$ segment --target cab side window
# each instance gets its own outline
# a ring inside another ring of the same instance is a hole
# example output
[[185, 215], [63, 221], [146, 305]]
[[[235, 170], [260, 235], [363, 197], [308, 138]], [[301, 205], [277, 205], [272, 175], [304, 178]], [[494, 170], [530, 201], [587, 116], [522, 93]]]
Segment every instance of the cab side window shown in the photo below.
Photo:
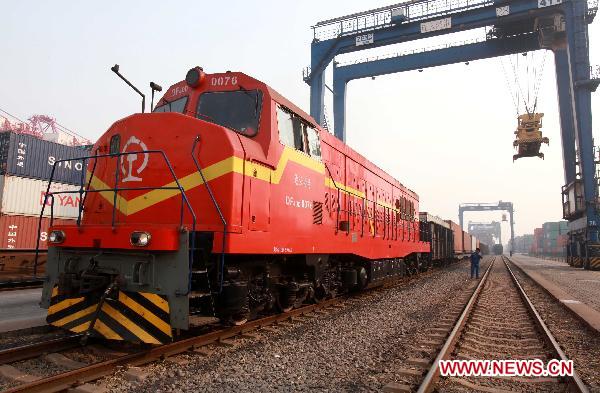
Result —
[[318, 131], [304, 121], [298, 116], [279, 106], [277, 108], [277, 116], [279, 128], [279, 133], [280, 141], [283, 145], [288, 146], [305, 153], [316, 159], [321, 160], [321, 153], [319, 136]]
[[311, 156], [320, 160], [321, 156], [321, 152], [319, 135], [317, 130], [309, 126], [306, 127], [308, 145], [309, 151]]
[[295, 148], [295, 139], [294, 134], [293, 121], [291, 113], [283, 110], [279, 107], [277, 107], [277, 115], [280, 141], [283, 145], [293, 147]]

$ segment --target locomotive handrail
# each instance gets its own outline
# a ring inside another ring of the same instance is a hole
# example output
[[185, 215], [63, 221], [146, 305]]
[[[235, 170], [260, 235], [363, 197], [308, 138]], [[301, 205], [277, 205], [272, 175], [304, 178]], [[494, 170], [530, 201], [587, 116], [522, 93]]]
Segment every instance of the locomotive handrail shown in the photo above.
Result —
[[[199, 173], [216, 210], [223, 224], [223, 238], [222, 243], [221, 262], [219, 280], [219, 293], [223, 292], [222, 291], [224, 275], [224, 266], [225, 252], [226, 242], [227, 222], [217, 201], [212, 190], [205, 177], [201, 167], [194, 154], [197, 145], [200, 140], [200, 135], [197, 135], [195, 139], [192, 147], [191, 154], [193, 161]], [[191, 272], [192, 270], [190, 265], [190, 282], [191, 280]]]
[[[159, 190], [178, 190], [182, 196], [182, 200], [180, 212], [180, 227], [183, 227], [184, 213], [184, 203], [190, 213], [192, 218], [192, 232], [195, 232], [197, 222], [195, 213], [185, 193], [185, 189], [181, 185], [168, 158], [163, 150], [140, 150], [135, 151], [116, 153], [102, 154], [98, 154], [91, 156], [56, 160], [53, 165], [39, 218], [34, 267], [34, 277], [37, 277], [37, 270], [42, 220], [48, 200], [51, 199], [50, 208], [50, 220], [49, 225], [52, 226], [54, 218], [54, 195], [74, 193], [86, 194], [90, 192], [114, 192], [112, 218], [111, 225], [114, 226], [116, 221], [117, 197], [118, 191], [142, 190], [146, 189]], [[93, 171], [95, 170], [98, 158], [117, 158], [117, 164], [115, 167], [115, 188], [109, 189], [90, 189], [91, 181], [93, 177], [93, 173], [91, 175], [85, 190], [83, 191], [83, 182], [80, 182], [80, 191], [63, 191], [51, 192], [50, 189], [54, 177], [56, 165], [64, 162], [77, 161], [81, 161], [84, 165], [88, 160], [95, 159], [94, 164]], [[121, 157], [135, 154], [158, 154], [163, 158], [177, 186], [145, 187], [129, 187], [119, 188], [118, 183]], [[80, 200], [78, 215], [78, 226], [80, 225], [81, 215], [83, 208], [82, 202]], [[190, 292], [191, 288], [191, 279], [188, 283], [188, 293], [182, 294], [184, 296]], [[193, 260], [193, 248], [190, 256]]]

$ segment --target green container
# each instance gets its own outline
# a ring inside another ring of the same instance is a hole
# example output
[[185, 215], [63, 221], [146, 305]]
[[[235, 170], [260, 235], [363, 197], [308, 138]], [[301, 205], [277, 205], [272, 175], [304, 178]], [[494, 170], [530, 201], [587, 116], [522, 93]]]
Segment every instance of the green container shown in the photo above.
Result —
[[559, 231], [560, 229], [560, 222], [547, 222], [545, 223], [544, 223], [542, 227], [543, 227], [545, 233], [553, 231]]

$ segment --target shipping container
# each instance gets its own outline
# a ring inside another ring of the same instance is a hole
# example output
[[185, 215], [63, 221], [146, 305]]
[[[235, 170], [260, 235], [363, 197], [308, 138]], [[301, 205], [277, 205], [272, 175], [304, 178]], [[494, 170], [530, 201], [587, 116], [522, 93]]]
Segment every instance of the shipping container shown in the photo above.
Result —
[[564, 234], [566, 235], [560, 235], [557, 240], [557, 245], [560, 247], [565, 247], [568, 243], [568, 239], [569, 239], [568, 235]]
[[[9, 249], [27, 249], [32, 250], [36, 248], [39, 221], [39, 217], [25, 216], [0, 215], [0, 249], [4, 250]], [[40, 236], [40, 249], [47, 249], [47, 233], [49, 225], [49, 218], [43, 218]], [[75, 224], [76, 220], [55, 219], [53, 225], [64, 225]]]
[[446, 221], [450, 226], [453, 232], [454, 242], [454, 253], [457, 254], [462, 254], [463, 252], [463, 246], [462, 244], [463, 240], [462, 231], [459, 225], [450, 220], [446, 220]]
[[[77, 158], [89, 155], [89, 151], [80, 147], [73, 147], [39, 139], [30, 135], [19, 134], [12, 132], [0, 132], [0, 174], [37, 179], [49, 180], [54, 163], [59, 160]], [[81, 184], [81, 175], [85, 173], [85, 163], [81, 161], [60, 162], [56, 165], [53, 180], [58, 182], [72, 184]]]
[[471, 238], [472, 236], [466, 232], [464, 232], [462, 233], [463, 237], [463, 250], [464, 252], [468, 252], [472, 251], [471, 248]]
[[[49, 198], [45, 198], [48, 185], [48, 181], [11, 176], [0, 176], [0, 194], [1, 204], [0, 213], [10, 215], [39, 216], [46, 199], [46, 207], [44, 210], [44, 216], [49, 217], [51, 212], [51, 202]], [[60, 194], [54, 195], [54, 207], [53, 209], [55, 218], [77, 218], [79, 209], [80, 197], [79, 193], [72, 193], [68, 194]], [[79, 186], [52, 182], [50, 192], [67, 191], [74, 191], [79, 189]]]
[[471, 251], [475, 251], [479, 246], [479, 242], [475, 236], [471, 236]]

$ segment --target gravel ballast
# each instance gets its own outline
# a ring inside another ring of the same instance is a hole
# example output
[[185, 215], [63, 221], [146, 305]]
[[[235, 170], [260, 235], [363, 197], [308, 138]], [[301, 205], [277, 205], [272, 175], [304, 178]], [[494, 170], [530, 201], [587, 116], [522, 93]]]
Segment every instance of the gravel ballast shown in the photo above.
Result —
[[[397, 287], [373, 292], [367, 295], [347, 301], [346, 307], [290, 326], [278, 327], [276, 332], [259, 332], [259, 339], [236, 339], [236, 347], [216, 347], [208, 357], [197, 354], [183, 354], [176, 357], [177, 362], [163, 361], [142, 368], [149, 375], [140, 382], [125, 381], [124, 369], [100, 381], [112, 392], [174, 392], [201, 391], [206, 392], [247, 391], [380, 391], [389, 382], [405, 382], [397, 370], [409, 367], [406, 363], [407, 358], [414, 357], [419, 346], [417, 341], [426, 337], [425, 331], [441, 318], [451, 306], [464, 303], [464, 293], [471, 293], [478, 281], [469, 279], [468, 262], [460, 262]], [[482, 263], [482, 271], [488, 264], [487, 260]]]

